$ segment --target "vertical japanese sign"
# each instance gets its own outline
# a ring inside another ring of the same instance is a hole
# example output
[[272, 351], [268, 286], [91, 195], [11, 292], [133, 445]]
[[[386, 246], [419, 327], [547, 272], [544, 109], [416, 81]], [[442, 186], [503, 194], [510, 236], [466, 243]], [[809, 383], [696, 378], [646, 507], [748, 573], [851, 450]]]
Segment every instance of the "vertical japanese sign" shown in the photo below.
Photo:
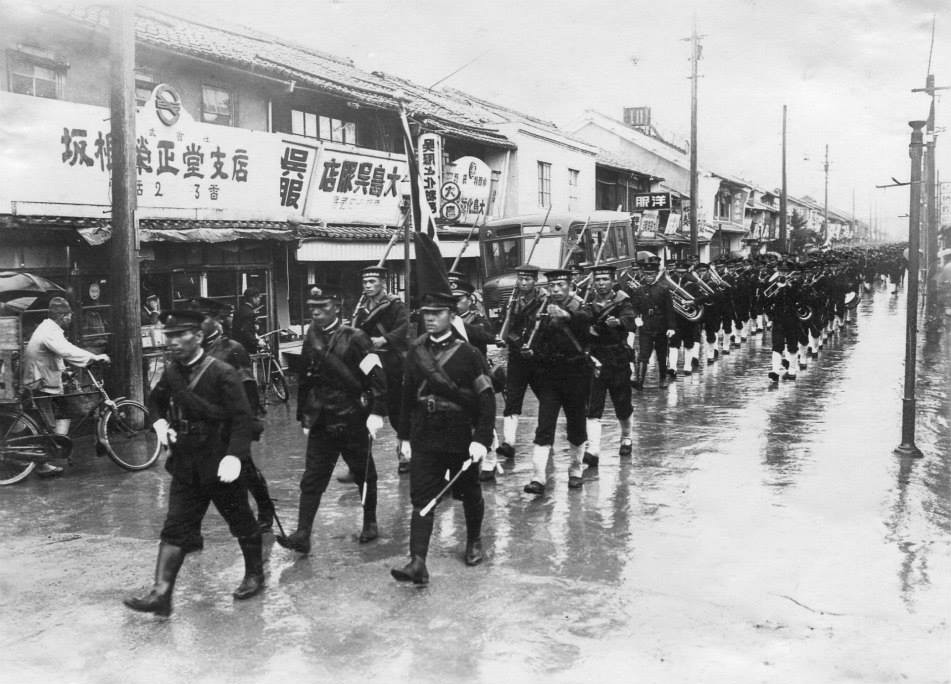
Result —
[[438, 134], [430, 133], [425, 133], [419, 136], [417, 154], [419, 161], [420, 184], [424, 199], [429, 204], [430, 210], [434, 216], [439, 216], [440, 200], [440, 190], [443, 182], [442, 163], [442, 139]]

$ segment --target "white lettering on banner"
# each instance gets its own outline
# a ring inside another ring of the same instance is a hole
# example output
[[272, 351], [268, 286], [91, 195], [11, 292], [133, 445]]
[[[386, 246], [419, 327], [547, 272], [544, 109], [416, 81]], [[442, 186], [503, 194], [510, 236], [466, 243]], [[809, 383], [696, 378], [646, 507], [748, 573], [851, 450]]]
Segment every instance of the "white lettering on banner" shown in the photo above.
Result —
[[398, 222], [401, 202], [400, 183], [408, 174], [406, 162], [401, 158], [383, 152], [357, 151], [344, 146], [326, 143], [321, 149], [304, 216], [309, 220], [320, 220], [333, 223], [381, 223], [392, 225]]
[[[166, 209], [207, 210], [216, 218], [284, 220], [301, 215], [318, 149], [309, 143], [262, 132], [195, 122], [184, 109], [166, 126], [153, 95], [136, 115], [135, 165], [138, 212], [140, 217], [168, 215]], [[0, 176], [5, 179], [0, 190], [0, 211], [12, 211], [12, 202], [44, 203], [44, 213], [74, 214], [76, 205], [110, 205], [112, 142], [109, 111], [105, 108], [0, 92]]]
[[430, 133], [423, 133], [418, 140], [418, 153], [420, 180], [421, 189], [433, 215], [438, 217], [440, 204], [439, 192], [443, 182], [442, 173], [442, 139], [438, 134]]
[[664, 232], [665, 235], [673, 235], [678, 233], [682, 225], [681, 214], [676, 212], [670, 212], [668, 216]]
[[634, 209], [659, 209], [657, 210], [669, 209], [671, 205], [670, 200], [670, 193], [662, 192], [654, 192], [652, 193], [636, 193], [634, 196]]
[[[447, 182], [443, 184], [443, 200], [458, 203], [459, 213], [456, 222], [462, 224], [472, 224], [479, 220], [488, 210], [491, 188], [491, 169], [486, 163], [477, 157], [465, 156], [452, 161]], [[454, 187], [458, 198], [453, 199], [446, 196], [446, 189]]]
[[639, 224], [639, 229], [642, 235], [646, 233], [655, 234], [659, 228], [659, 212], [656, 210], [647, 210], [642, 213]]

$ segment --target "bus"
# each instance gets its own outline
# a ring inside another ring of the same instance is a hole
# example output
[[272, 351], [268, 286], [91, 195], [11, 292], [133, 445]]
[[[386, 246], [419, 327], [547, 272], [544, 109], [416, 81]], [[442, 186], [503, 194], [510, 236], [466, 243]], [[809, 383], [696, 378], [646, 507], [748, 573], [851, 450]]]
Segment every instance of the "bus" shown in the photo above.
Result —
[[[620, 270], [635, 260], [636, 248], [632, 227], [631, 215], [625, 212], [599, 210], [585, 216], [551, 212], [546, 223], [545, 212], [490, 220], [480, 227], [479, 240], [483, 282], [483, 303], [486, 315], [497, 323], [501, 318], [516, 281], [515, 269], [528, 261], [528, 256], [537, 235], [542, 232], [529, 262], [543, 271], [585, 263], [593, 265], [610, 225], [610, 235], [601, 255], [601, 263], [615, 264]], [[580, 243], [577, 238], [587, 224]]]

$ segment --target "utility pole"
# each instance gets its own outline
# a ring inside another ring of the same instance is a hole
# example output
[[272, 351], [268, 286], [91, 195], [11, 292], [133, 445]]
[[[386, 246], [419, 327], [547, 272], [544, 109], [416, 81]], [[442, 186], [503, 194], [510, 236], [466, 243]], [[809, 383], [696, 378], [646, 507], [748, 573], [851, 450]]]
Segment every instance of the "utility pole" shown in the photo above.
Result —
[[782, 246], [781, 251], [784, 253], [788, 252], [787, 215], [787, 199], [788, 195], [787, 180], [787, 105], [783, 104], [782, 131], [782, 181], [780, 201], [780, 242]]
[[926, 121], [910, 121], [912, 129], [910, 148], [911, 168], [909, 213], [909, 232], [905, 352], [904, 387], [902, 413], [901, 444], [893, 451], [898, 455], [906, 457], [922, 457], [922, 453], [915, 444], [915, 414], [916, 410], [915, 389], [916, 384], [918, 283], [921, 200], [923, 131]]
[[143, 399], [143, 377], [140, 323], [140, 293], [138, 243], [135, 221], [136, 197], [134, 70], [135, 64], [134, 2], [118, 2], [110, 9], [109, 43], [112, 66], [110, 90], [112, 152], [111, 186], [112, 196], [110, 253], [115, 297], [112, 306], [113, 332], [113, 378], [117, 385], [116, 393], [139, 400]]
[[691, 130], [690, 153], [690, 251], [692, 255], [699, 257], [698, 228], [698, 168], [697, 149], [698, 127], [698, 64], [702, 49], [699, 39], [705, 36], [698, 35], [696, 27], [696, 19], [691, 37], [686, 39], [691, 42], [691, 61], [692, 67], [691, 74]]
[[826, 143], [825, 148], [824, 170], [825, 178], [824, 218], [823, 221], [823, 243], [828, 242], [829, 238], [828, 215], [828, 195], [829, 173], [829, 147]]

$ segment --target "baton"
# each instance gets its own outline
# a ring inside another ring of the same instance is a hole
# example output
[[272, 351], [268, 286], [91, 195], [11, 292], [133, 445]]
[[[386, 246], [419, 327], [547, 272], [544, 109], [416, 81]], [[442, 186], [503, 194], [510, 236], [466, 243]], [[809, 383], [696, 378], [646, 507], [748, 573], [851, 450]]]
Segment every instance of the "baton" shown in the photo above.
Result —
[[420, 512], [420, 517], [425, 517], [435, 506], [441, 497], [447, 493], [459, 478], [473, 463], [471, 456], [470, 458], [464, 461], [459, 471], [450, 480], [446, 485]]
[[[273, 511], [274, 519], [277, 524], [280, 534], [280, 538], [286, 539], [286, 535], [277, 512], [277, 509], [273, 497], [271, 497], [269, 489], [267, 491], [267, 495]], [[266, 482], [260, 470], [252, 460], [251, 464], [254, 470], [255, 475], [258, 480]]]
[[367, 491], [367, 482], [370, 462], [372, 458], [373, 437], [371, 434], [368, 438], [368, 450], [366, 460], [363, 486], [361, 488], [361, 506], [365, 506]]

